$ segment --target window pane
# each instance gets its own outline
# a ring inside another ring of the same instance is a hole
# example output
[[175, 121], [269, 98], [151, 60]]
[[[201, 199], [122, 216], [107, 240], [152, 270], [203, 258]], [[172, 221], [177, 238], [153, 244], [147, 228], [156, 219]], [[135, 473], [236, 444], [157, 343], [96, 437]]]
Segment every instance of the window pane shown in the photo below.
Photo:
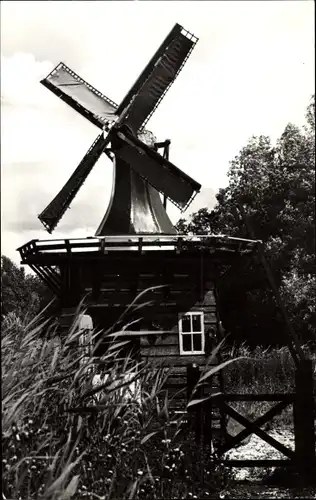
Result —
[[184, 335], [182, 336], [183, 342], [183, 351], [186, 352], [190, 351], [192, 350], [191, 341], [191, 336], [189, 333], [188, 335]]
[[190, 316], [183, 316], [182, 321], [182, 332], [189, 332], [191, 331], [190, 324]]
[[193, 350], [196, 351], [201, 351], [202, 349], [202, 338], [201, 334], [194, 334], [193, 337]]
[[202, 316], [200, 315], [192, 315], [192, 319], [193, 331], [196, 332], [201, 332], [202, 330]]

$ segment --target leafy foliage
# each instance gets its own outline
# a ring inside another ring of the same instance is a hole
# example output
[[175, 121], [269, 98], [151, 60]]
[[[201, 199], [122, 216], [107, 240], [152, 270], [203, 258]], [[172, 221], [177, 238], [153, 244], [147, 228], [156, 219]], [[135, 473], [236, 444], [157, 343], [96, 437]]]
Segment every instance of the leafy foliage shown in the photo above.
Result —
[[[200, 234], [219, 233], [242, 237], [251, 237], [238, 209], [242, 205], [256, 238], [264, 242], [265, 253], [275, 276], [276, 281], [292, 320], [302, 338], [308, 340], [315, 336], [316, 307], [315, 300], [316, 268], [315, 263], [315, 97], [313, 96], [306, 112], [306, 125], [302, 130], [289, 123], [274, 147], [268, 136], [251, 137], [248, 143], [231, 162], [228, 174], [229, 184], [216, 195], [217, 203], [213, 211], [203, 209], [193, 215], [189, 221], [179, 220], [178, 227], [179, 231]], [[274, 339], [282, 343], [282, 334], [283, 326], [273, 298], [269, 292], [259, 260], [255, 258], [246, 273], [236, 270], [235, 283], [223, 300], [223, 322], [227, 329], [235, 335], [256, 343], [271, 343]]]
[[53, 298], [53, 294], [41, 280], [36, 276], [25, 273], [25, 268], [19, 267], [6, 256], [1, 256], [1, 283], [2, 293], [1, 314], [2, 318], [8, 315], [13, 318], [14, 316], [20, 319], [20, 321], [27, 321], [35, 317], [37, 313], [47, 305]]

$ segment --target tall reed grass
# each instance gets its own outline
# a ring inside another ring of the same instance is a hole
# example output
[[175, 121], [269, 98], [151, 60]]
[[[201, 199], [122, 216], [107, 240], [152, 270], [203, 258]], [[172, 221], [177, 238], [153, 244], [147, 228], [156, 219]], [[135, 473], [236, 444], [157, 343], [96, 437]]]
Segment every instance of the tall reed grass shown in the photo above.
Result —
[[[181, 417], [174, 419], [170, 417], [167, 398], [163, 392], [163, 384], [167, 375], [164, 370], [153, 370], [145, 364], [141, 364], [129, 354], [122, 356], [122, 348], [126, 349], [126, 341], [114, 340], [105, 354], [99, 358], [86, 356], [78, 347], [78, 321], [83, 311], [78, 309], [76, 319], [65, 336], [59, 338], [57, 325], [38, 317], [26, 324], [13, 318], [6, 319], [2, 326], [2, 438], [3, 442], [2, 479], [3, 499], [20, 499], [65, 500], [70, 498], [109, 499], [207, 498], [220, 489], [227, 478], [224, 468], [209, 450], [200, 451], [189, 433], [181, 437]], [[141, 382], [141, 400], [129, 392], [132, 380]], [[93, 378], [97, 372], [105, 382], [93, 387]], [[93, 338], [97, 338], [101, 332], [92, 331]]]

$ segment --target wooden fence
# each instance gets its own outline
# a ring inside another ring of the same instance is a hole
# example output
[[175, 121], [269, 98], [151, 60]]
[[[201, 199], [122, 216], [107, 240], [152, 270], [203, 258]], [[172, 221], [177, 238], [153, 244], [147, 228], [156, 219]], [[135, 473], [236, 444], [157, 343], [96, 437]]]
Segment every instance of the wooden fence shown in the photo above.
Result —
[[[303, 360], [296, 369], [295, 382], [295, 392], [290, 394], [233, 394], [221, 393], [200, 404], [194, 406], [196, 438], [200, 443], [203, 436], [203, 444], [209, 444], [213, 441], [212, 428], [212, 415], [216, 407], [225, 418], [231, 417], [245, 428], [233, 437], [226, 431], [223, 441], [216, 451], [222, 456], [231, 449], [235, 447], [251, 434], [255, 434], [278, 451], [285, 455], [286, 459], [245, 459], [235, 460], [229, 459], [223, 460], [226, 465], [237, 467], [274, 467], [278, 466], [293, 467], [307, 477], [312, 478], [316, 470], [315, 431], [315, 410], [314, 385], [312, 365], [311, 360]], [[293, 412], [295, 447], [294, 451], [283, 445], [261, 428], [289, 405], [293, 405]], [[240, 402], [253, 401], [273, 401], [278, 403], [254, 421], [242, 415], [228, 404], [236, 401]], [[188, 394], [192, 389], [199, 377], [199, 368], [188, 367]], [[202, 397], [201, 389], [195, 393], [195, 397]]]

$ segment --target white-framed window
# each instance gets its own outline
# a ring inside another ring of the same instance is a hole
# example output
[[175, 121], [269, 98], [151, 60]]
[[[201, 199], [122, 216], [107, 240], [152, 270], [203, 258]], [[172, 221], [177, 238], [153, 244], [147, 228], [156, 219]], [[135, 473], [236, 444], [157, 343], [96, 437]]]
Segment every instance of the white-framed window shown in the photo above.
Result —
[[195, 312], [190, 312], [183, 314], [179, 315], [179, 320], [178, 324], [179, 330], [179, 338], [180, 354], [184, 355], [189, 354], [205, 354], [205, 344], [204, 321], [204, 313], [201, 311], [197, 311]]

